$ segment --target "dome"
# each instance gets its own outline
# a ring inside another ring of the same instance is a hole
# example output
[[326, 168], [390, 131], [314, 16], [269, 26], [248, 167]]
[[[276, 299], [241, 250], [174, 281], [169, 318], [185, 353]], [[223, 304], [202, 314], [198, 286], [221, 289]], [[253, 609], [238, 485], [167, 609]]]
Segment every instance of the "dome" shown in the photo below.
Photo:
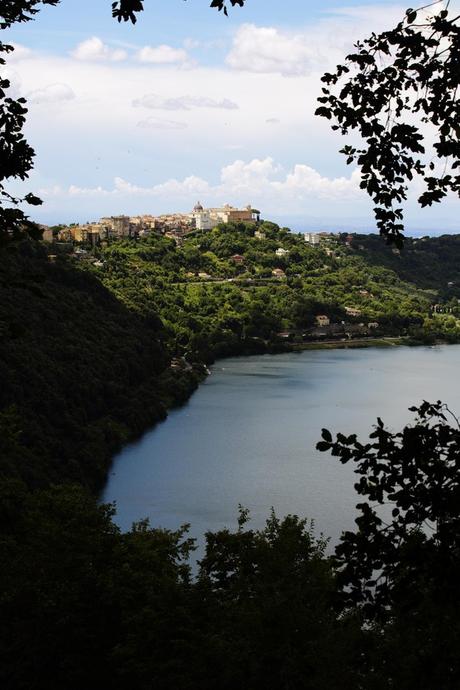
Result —
[[200, 212], [204, 210], [203, 207], [199, 201], [198, 201], [194, 207], [194, 212]]

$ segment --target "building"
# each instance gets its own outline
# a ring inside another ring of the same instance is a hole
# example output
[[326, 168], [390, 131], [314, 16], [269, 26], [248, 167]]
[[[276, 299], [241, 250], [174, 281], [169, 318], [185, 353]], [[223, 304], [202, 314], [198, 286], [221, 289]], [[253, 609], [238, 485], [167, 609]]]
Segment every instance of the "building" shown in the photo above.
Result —
[[216, 220], [212, 218], [209, 210], [205, 210], [199, 201], [198, 201], [193, 210], [191, 215], [195, 223], [196, 229], [201, 230], [211, 230], [216, 224]]
[[275, 278], [280, 279], [287, 277], [286, 276], [285, 272], [282, 269], [276, 268], [272, 270], [272, 274]]
[[329, 325], [330, 324], [330, 320], [328, 316], [326, 315], [316, 315], [315, 318], [316, 324], [320, 327], [324, 327]]
[[50, 227], [44, 226], [40, 226], [43, 231], [42, 234], [42, 240], [46, 242], [53, 242], [54, 238], [53, 236], [53, 232]]
[[266, 234], [263, 232], [259, 230], [256, 230], [254, 234], [254, 238], [262, 240], [266, 239]]
[[311, 245], [319, 245], [320, 241], [320, 239], [319, 234], [315, 233], [304, 233], [305, 241]]
[[251, 205], [249, 205], [244, 209], [239, 209], [226, 203], [223, 207], [219, 207], [206, 209], [211, 219], [216, 223], [245, 222], [252, 222], [260, 220], [260, 211], [256, 209], [252, 209]]
[[280, 257], [284, 257], [288, 255], [289, 255], [289, 250], [283, 249], [285, 248], [279, 247], [281, 248], [277, 248], [275, 252], [276, 256]]
[[355, 317], [361, 315], [361, 310], [357, 308], [347, 306], [346, 308], [345, 306], [345, 310], [347, 314], [347, 315]]
[[107, 217], [101, 218], [99, 224], [102, 228], [102, 232], [105, 238], [118, 238], [129, 237], [132, 235], [132, 231], [129, 216], [123, 216]]
[[232, 261], [237, 264], [243, 264], [244, 262], [244, 256], [236, 254], [231, 257], [231, 259]]
[[74, 226], [69, 228], [70, 235], [72, 240], [76, 242], [82, 242], [86, 241], [87, 237], [87, 230], [86, 226]]

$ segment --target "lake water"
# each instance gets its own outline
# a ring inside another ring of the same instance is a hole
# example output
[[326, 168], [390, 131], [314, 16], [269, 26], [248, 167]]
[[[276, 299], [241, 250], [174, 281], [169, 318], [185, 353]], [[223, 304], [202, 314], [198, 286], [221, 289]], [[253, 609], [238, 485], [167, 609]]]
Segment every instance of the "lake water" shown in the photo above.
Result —
[[133, 521], [149, 516], [152, 525], [176, 529], [182, 523], [191, 522], [193, 536], [202, 537], [205, 531], [235, 526], [238, 503], [250, 509], [254, 527], [262, 527], [272, 506], [280, 516], [291, 513], [314, 519], [317, 533], [322, 532], [336, 542], [342, 530], [353, 527], [357, 497], [353, 489], [354, 475], [351, 467], [341, 465], [337, 459], [314, 449], [324, 427], [347, 434], [356, 432], [366, 438], [378, 415], [396, 431], [413, 417], [407, 408], [426, 399], [430, 401], [441, 399], [456, 413], [460, 413], [460, 389], [457, 378], [460, 361], [460, 345], [435, 347], [313, 351], [220, 360], [212, 369], [212, 373], [184, 407], [172, 412], [169, 417], [137, 442], [125, 448], [115, 459], [103, 500], [117, 503], [117, 521], [122, 529], [129, 529]]

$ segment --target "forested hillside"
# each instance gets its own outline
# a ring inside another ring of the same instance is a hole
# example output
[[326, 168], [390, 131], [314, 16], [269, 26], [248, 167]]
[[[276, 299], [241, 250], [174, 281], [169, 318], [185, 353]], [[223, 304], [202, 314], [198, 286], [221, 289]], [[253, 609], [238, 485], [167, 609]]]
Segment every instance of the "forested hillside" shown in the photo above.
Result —
[[165, 416], [167, 404], [187, 398], [199, 378], [193, 374], [182, 372], [180, 377], [162, 374], [169, 365], [168, 353], [161, 341], [162, 327], [158, 318], [144, 317], [129, 310], [93, 276], [65, 262], [49, 261], [43, 246], [26, 241], [3, 249], [0, 265], [0, 411], [1, 472], [3, 476], [19, 476], [30, 486], [66, 481], [76, 481], [94, 489], [101, 486], [113, 452], [118, 446]]
[[378, 235], [354, 235], [351, 245], [354, 251], [370, 265], [387, 267], [396, 272], [401, 279], [413, 283], [423, 289], [432, 289], [437, 291], [439, 296], [448, 300], [460, 298], [460, 235], [453, 235], [449, 234], [436, 237], [405, 238], [403, 250], [391, 250], [383, 243]]
[[[269, 222], [258, 224], [221, 224], [211, 231], [192, 233], [177, 246], [173, 239], [157, 235], [144, 239], [119, 241], [97, 251], [99, 266], [90, 270], [129, 307], [141, 313], [156, 313], [165, 325], [168, 341], [175, 352], [210, 361], [216, 356], [254, 351], [268, 345], [273, 350], [280, 342], [280, 334], [288, 332], [291, 340], [306, 341], [334, 335], [346, 337], [377, 335], [410, 336], [416, 342], [443, 339], [456, 342], [460, 335], [458, 322], [460, 289], [447, 285], [455, 260], [443, 244], [433, 240], [421, 245], [431, 249], [425, 254], [414, 252], [409, 241], [407, 254], [388, 247], [377, 236], [337, 235], [325, 238], [319, 246], [309, 246], [302, 236]], [[326, 315], [335, 326], [345, 323], [345, 328], [321, 332], [314, 328], [316, 315]], [[445, 307], [445, 313], [435, 313], [433, 307], [440, 301]], [[379, 323], [373, 332], [369, 331], [368, 322]], [[428, 266], [433, 279], [426, 279]]]

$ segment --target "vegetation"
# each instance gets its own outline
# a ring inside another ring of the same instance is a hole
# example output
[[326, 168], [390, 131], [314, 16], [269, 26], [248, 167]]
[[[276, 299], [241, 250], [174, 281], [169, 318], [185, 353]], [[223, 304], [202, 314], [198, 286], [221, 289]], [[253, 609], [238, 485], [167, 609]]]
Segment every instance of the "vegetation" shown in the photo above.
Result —
[[[449, 16], [448, 4], [434, 2], [418, 10], [408, 9], [404, 18], [395, 28], [357, 43], [356, 52], [347, 56], [345, 65], [338, 65], [335, 73], [324, 75], [322, 79], [326, 86], [319, 100], [322, 104], [315, 113], [334, 121], [333, 128], [344, 136], [357, 129], [363, 141], [363, 148], [347, 145], [342, 149], [348, 164], [357, 163], [362, 173], [361, 186], [374, 201], [377, 226], [386, 239], [402, 247], [403, 209], [394, 205], [406, 201], [409, 182], [416, 176], [424, 182], [425, 188], [418, 200], [422, 207], [439, 202], [450, 192], [460, 196], [460, 175], [456, 174], [460, 164], [460, 132], [458, 125], [460, 106], [457, 93], [460, 83], [458, 64], [460, 53], [460, 29], [458, 16]], [[339, 87], [338, 96], [329, 89]]]
[[[179, 247], [172, 239], [156, 234], [142, 240], [114, 241], [92, 253], [68, 255], [58, 243], [48, 246], [24, 240], [2, 248], [0, 266], [0, 372], [2, 383], [0, 391], [0, 471], [3, 477], [20, 477], [31, 488], [61, 481], [76, 481], [95, 490], [102, 486], [114, 450], [165, 417], [169, 407], [186, 400], [204, 375], [204, 365], [218, 357], [307, 347], [319, 340], [353, 344], [367, 338], [402, 337], [407, 342], [459, 341], [460, 276], [458, 272], [460, 244], [456, 235], [424, 240], [408, 240], [403, 254], [396, 254], [373, 236], [337, 236], [325, 239], [319, 247], [311, 247], [300, 236], [269, 222], [220, 226], [211, 231], [190, 235]], [[327, 315], [336, 330], [318, 329], [314, 318], [319, 314]], [[273, 269], [284, 270], [283, 278], [274, 277]], [[357, 317], [347, 314], [347, 307], [359, 310]], [[238, 264], [231, 258], [237, 253], [244, 259]], [[379, 324], [370, 331], [368, 323]]]
[[[194, 580], [187, 560], [193, 546], [184, 527], [175, 532], [153, 529], [144, 521], [122, 535], [113, 522], [113, 507], [100, 505], [84, 487], [99, 487], [115, 446], [163, 416], [167, 406], [185, 398], [202, 375], [195, 362], [222, 354], [280, 347], [279, 330], [308, 331], [317, 310], [339, 321], [350, 306], [360, 311], [359, 318], [378, 319], [384, 333], [407, 333], [416, 338], [458, 339], [456, 239], [411, 244], [407, 254], [378, 256], [371, 249], [374, 238], [339, 239], [337, 246], [313, 250], [283, 229], [264, 223], [265, 239], [255, 241], [252, 226], [226, 227], [189, 239], [179, 248], [164, 238], [113, 244], [100, 249], [100, 265], [71, 262], [65, 255], [48, 258], [42, 247], [8, 241], [37, 231], [20, 209], [0, 208], [1, 271], [0, 332], [1, 361], [0, 482], [0, 681], [7, 690], [110, 687], [143, 690], [253, 689], [455, 690], [460, 686], [459, 627], [458, 423], [450, 427], [441, 403], [421, 405], [414, 424], [393, 435], [379, 420], [368, 444], [324, 430], [319, 448], [357, 465], [357, 492], [365, 497], [355, 533], [346, 533], [332, 558], [303, 520], [271, 516], [264, 531], [250, 531], [242, 509], [237, 532], [208, 533], [206, 553]], [[443, 12], [433, 22], [434, 33], [412, 29], [418, 13], [410, 11], [394, 33], [370, 39], [351, 59], [361, 72], [336, 99], [326, 90], [325, 99], [343, 132], [358, 126], [369, 148], [344, 152], [363, 167], [363, 184], [376, 201], [379, 227], [389, 238], [399, 239], [401, 212], [392, 203], [405, 198], [405, 180], [414, 167], [429, 185], [421, 203], [437, 202], [448, 189], [458, 192], [458, 175], [430, 175], [413, 154], [422, 153], [418, 130], [392, 120], [417, 106], [440, 130], [436, 154], [458, 166], [458, 101], [458, 25]], [[22, 137], [26, 102], [7, 98], [8, 80], [0, 80], [1, 201], [18, 206], [3, 185], [10, 178], [27, 178], [34, 152]], [[26, 20], [37, 10], [38, 0], [7, 0], [1, 6], [0, 27]], [[144, 4], [138, 0], [122, 0], [112, 5], [115, 17], [133, 21]], [[395, 63], [381, 68], [375, 56], [389, 51], [395, 45]], [[423, 88], [424, 98], [405, 101], [400, 92], [408, 87]], [[348, 67], [325, 79], [334, 84]], [[30, 193], [23, 200], [33, 205], [41, 202]], [[273, 277], [274, 267], [284, 271], [285, 277]], [[244, 254], [244, 262], [232, 260], [234, 253]], [[227, 12], [224, 0], [211, 3]], [[380, 123], [383, 106], [389, 125]], [[290, 253], [276, 256], [279, 246]], [[430, 311], [434, 300], [442, 310]]]
[[336, 442], [325, 429], [319, 450], [330, 450], [344, 462], [354, 462], [359, 479], [356, 490], [370, 501], [362, 504], [356, 532], [345, 533], [334, 557], [325, 554], [326, 541], [314, 538], [310, 525], [291, 515], [279, 521], [273, 514], [262, 531], [250, 530], [247, 511], [241, 510], [237, 532], [225, 530], [207, 534], [206, 552], [194, 579], [187, 561], [193, 546], [184, 527], [175, 532], [149, 528], [147, 521], [136, 524], [122, 535], [112, 521], [113, 508], [97, 504], [81, 487], [57, 486], [32, 492], [13, 479], [1, 484], [1, 518], [0, 681], [9, 690], [95, 687], [105, 683], [117, 689], [246, 689], [370, 690], [458, 689], [460, 669], [458, 510], [458, 425], [449, 426], [442, 405], [424, 403], [416, 413], [415, 424], [394, 435], [379, 421], [368, 442], [338, 435]]
[[[260, 224], [223, 224], [210, 231], [192, 233], [178, 247], [173, 240], [157, 235], [136, 242], [128, 240], [111, 244], [98, 252], [99, 264], [97, 268], [90, 268], [111, 291], [130, 308], [145, 313], [154, 312], [164, 321], [171, 353], [209, 362], [219, 356], [268, 350], [276, 351], [293, 341], [304, 342], [327, 337], [328, 329], [315, 329], [315, 317], [323, 313], [338, 327], [330, 337], [342, 338], [365, 336], [408, 336], [418, 341], [440, 339], [455, 343], [460, 336], [459, 317], [460, 279], [458, 264], [460, 245], [456, 236], [420, 241], [408, 239], [407, 252], [394, 253], [375, 236], [341, 235], [325, 238], [319, 247], [307, 245], [303, 237], [267, 221]], [[280, 278], [272, 274], [278, 269], [283, 272]], [[439, 303], [439, 313], [433, 311], [433, 305]], [[242, 257], [237, 263], [234, 259], [235, 255]]]
[[[267, 222], [223, 227], [190, 236], [180, 245], [158, 234], [143, 240], [115, 241], [86, 254], [68, 255], [63, 247], [22, 240], [1, 249], [0, 352], [2, 386], [1, 391], [0, 572], [0, 683], [9, 690], [93, 687], [105, 683], [119, 690], [232, 688], [362, 690], [457, 688], [459, 676], [457, 474], [458, 429], [449, 426], [441, 405], [422, 405], [416, 425], [394, 436], [379, 423], [369, 444], [325, 432], [320, 448], [357, 464], [358, 492], [367, 497], [355, 533], [346, 533], [332, 557], [307, 523], [291, 515], [281, 520], [272, 515], [262, 531], [251, 531], [246, 511], [240, 513], [239, 530], [208, 533], [205, 555], [194, 577], [189, 559], [194, 547], [184, 527], [172, 532], [156, 529], [143, 522], [122, 534], [113, 522], [114, 507], [98, 505], [94, 493], [104, 481], [111, 455], [118, 445], [165, 416], [167, 407], [186, 399], [204, 373], [200, 362], [224, 354], [294, 346], [299, 334], [310, 333], [318, 311], [338, 320], [380, 319], [385, 333], [425, 329], [427, 322], [457, 321], [457, 237], [411, 241], [402, 255], [381, 244], [376, 236], [327, 237], [319, 247], [309, 247], [302, 238]], [[293, 344], [277, 337], [280, 327], [295, 333]], [[435, 314], [430, 311], [434, 300], [452, 312]], [[346, 312], [346, 305], [358, 306], [363, 314], [351, 318]], [[383, 516], [374, 503], [396, 502]], [[274, 265], [286, 272], [280, 280], [272, 275]], [[424, 533], [425, 522], [436, 529]], [[449, 644], [442, 636], [449, 628]]]
[[49, 261], [42, 246], [26, 241], [3, 248], [0, 264], [0, 423], [0, 476], [21, 478], [29, 486], [36, 487], [54, 482], [73, 481], [95, 489], [102, 485], [113, 453], [117, 447], [165, 416], [167, 407], [186, 399], [201, 377], [200, 371], [183, 371], [173, 374], [169, 368], [169, 356], [162, 342], [162, 326], [158, 319], [133, 313], [124, 306], [93, 276], [61, 261]]

